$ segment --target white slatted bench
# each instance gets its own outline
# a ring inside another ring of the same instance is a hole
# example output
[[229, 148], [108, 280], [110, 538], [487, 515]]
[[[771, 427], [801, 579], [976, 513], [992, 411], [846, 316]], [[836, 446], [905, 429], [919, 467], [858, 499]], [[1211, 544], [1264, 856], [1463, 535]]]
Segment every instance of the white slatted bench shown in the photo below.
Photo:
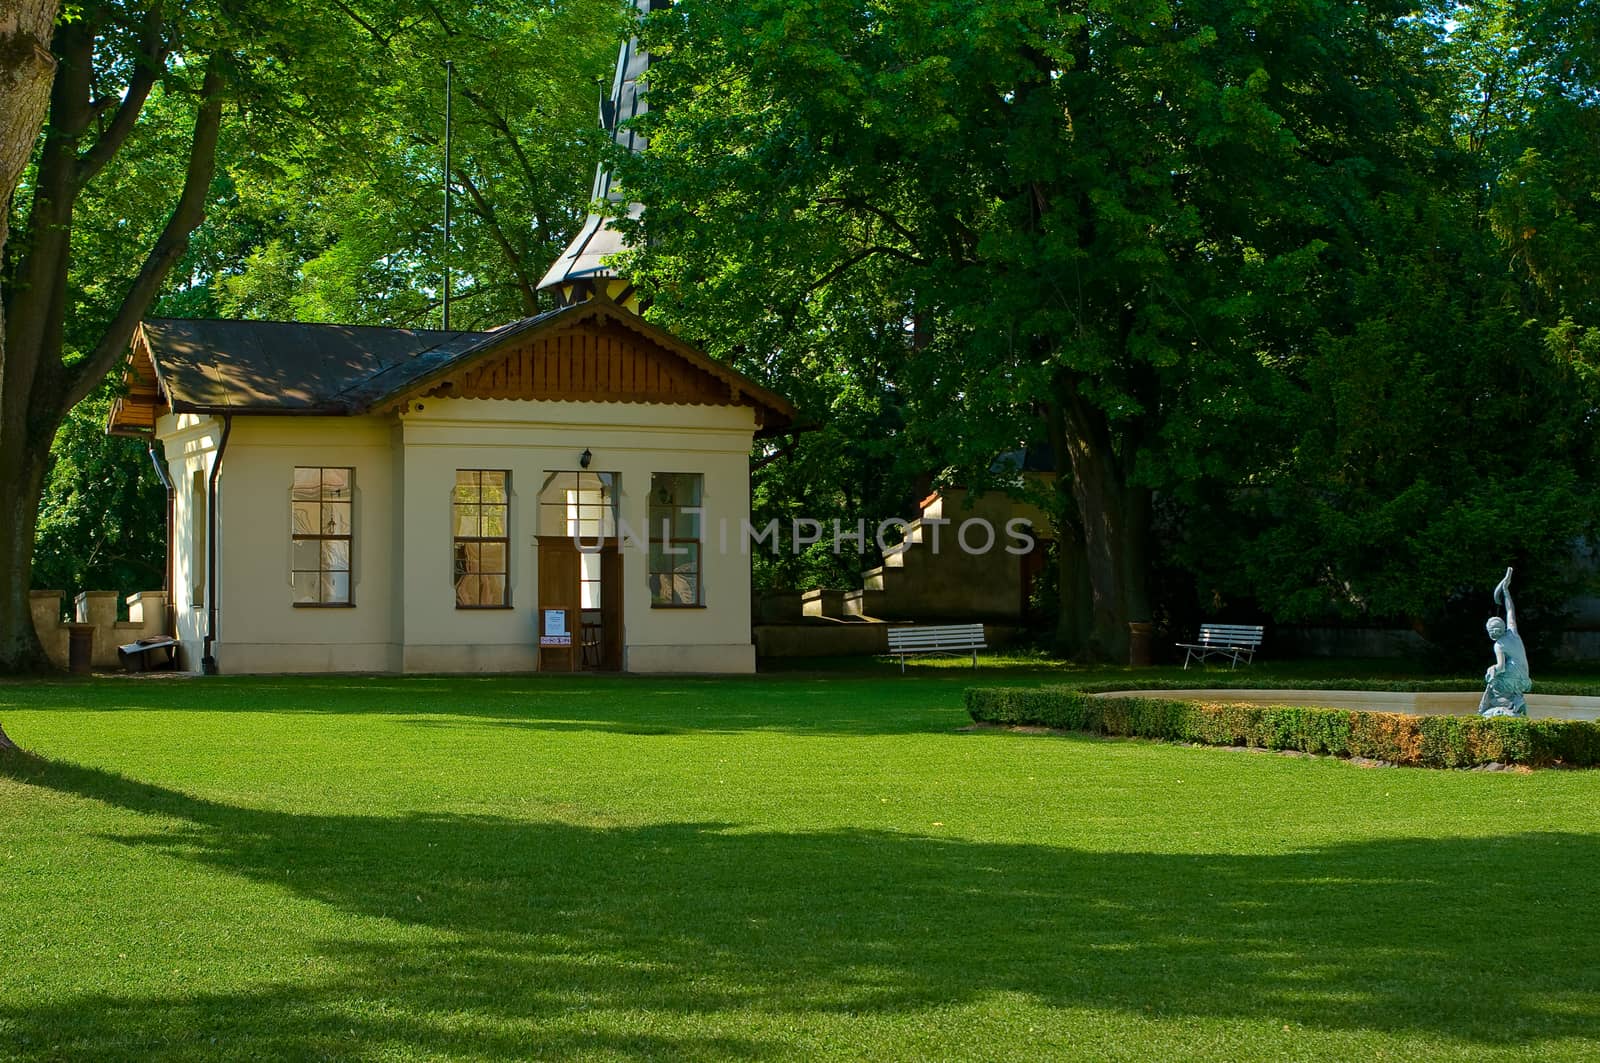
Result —
[[1210, 656], [1227, 657], [1230, 661], [1230, 669], [1241, 663], [1252, 663], [1254, 654], [1259, 647], [1263, 637], [1264, 626], [1258, 625], [1202, 624], [1197, 643], [1178, 643], [1176, 647], [1186, 649], [1184, 669], [1193, 661], [1203, 662]]
[[945, 654], [956, 656], [971, 654], [974, 669], [977, 664], [977, 651], [986, 648], [983, 624], [967, 624], [963, 625], [890, 627], [887, 631], [889, 654], [899, 656], [903, 674], [907, 655]]

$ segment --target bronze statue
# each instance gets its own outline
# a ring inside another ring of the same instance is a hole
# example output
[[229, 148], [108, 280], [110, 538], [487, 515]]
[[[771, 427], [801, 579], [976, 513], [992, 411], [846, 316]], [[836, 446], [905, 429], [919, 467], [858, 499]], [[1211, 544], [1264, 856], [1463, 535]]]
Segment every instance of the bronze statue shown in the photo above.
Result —
[[1508, 567], [1504, 577], [1493, 592], [1494, 601], [1505, 604], [1506, 619], [1495, 616], [1486, 621], [1486, 630], [1494, 644], [1496, 661], [1485, 674], [1486, 688], [1480, 703], [1479, 714], [1486, 717], [1527, 717], [1527, 707], [1524, 695], [1531, 689], [1531, 679], [1525, 647], [1520, 636], [1510, 589], [1512, 569]]

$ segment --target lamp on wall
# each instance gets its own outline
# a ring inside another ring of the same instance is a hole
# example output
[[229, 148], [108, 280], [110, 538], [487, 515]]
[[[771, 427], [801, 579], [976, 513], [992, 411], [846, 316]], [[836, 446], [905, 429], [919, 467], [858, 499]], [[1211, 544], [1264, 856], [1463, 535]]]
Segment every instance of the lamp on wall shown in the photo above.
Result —
[[590, 466], [593, 456], [591, 451], [586, 447], [579, 460], [581, 468], [586, 469]]

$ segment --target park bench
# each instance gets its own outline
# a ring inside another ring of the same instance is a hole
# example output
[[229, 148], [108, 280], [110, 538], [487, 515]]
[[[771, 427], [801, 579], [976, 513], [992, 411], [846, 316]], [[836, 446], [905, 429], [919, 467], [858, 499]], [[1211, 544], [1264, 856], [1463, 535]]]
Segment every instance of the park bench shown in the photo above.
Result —
[[1186, 649], [1184, 668], [1188, 667], [1191, 661], [1203, 662], [1210, 656], [1227, 657], [1230, 661], [1230, 670], [1242, 661], [1248, 664], [1253, 662], [1253, 657], [1262, 640], [1264, 629], [1262, 625], [1202, 624], [1197, 643], [1178, 643], [1176, 647]]
[[899, 655], [903, 674], [908, 655], [941, 654], [956, 656], [971, 654], [974, 669], [977, 664], [977, 651], [986, 648], [983, 624], [965, 624], [938, 626], [908, 626], [890, 627], [887, 632], [890, 655]]

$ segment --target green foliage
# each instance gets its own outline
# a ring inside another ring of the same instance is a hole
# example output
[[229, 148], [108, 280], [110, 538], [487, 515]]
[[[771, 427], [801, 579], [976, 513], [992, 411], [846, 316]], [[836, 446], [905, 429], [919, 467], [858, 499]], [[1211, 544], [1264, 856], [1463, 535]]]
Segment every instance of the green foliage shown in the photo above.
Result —
[[[202, 58], [226, 55], [230, 94], [207, 215], [150, 314], [183, 317], [237, 316], [421, 326], [438, 323], [444, 58], [455, 59], [455, 220], [452, 251], [458, 297], [455, 327], [494, 326], [533, 311], [533, 286], [584, 211], [594, 157], [594, 82], [609, 69], [623, 15], [610, 0], [568, 0], [533, 7], [503, 3], [436, 5], [400, 0], [213, 8], [203, 3], [169, 11], [163, 40], [172, 51], [132, 133], [96, 180], [82, 188], [74, 218], [63, 353], [69, 365], [94, 348], [171, 210], [174, 181], [186, 168]], [[78, 406], [59, 432], [40, 510], [33, 586], [131, 591], [160, 587], [164, 562], [164, 501], [142, 444], [102, 435], [109, 400], [104, 392]], [[123, 84], [136, 66], [141, 12], [118, 4], [86, 4], [76, 16], [95, 29], [98, 84]], [[28, 177], [14, 202], [8, 272], [25, 246]]]
[[[652, 44], [667, 60], [652, 77], [651, 153], [618, 162], [650, 232], [628, 262], [664, 322], [819, 411], [817, 420], [887, 408], [895, 462], [982, 487], [993, 454], [1061, 427], [1056, 462], [1080, 492], [1063, 525], [1086, 531], [1096, 604], [1123, 599], [1136, 612], [1143, 571], [1139, 490], [1160, 492], [1167, 562], [1189, 570], [1188, 600], [1243, 603], [1285, 619], [1405, 620], [1448, 642], [1454, 600], [1511, 561], [1547, 603], [1578, 589], [1567, 562], [1600, 511], [1588, 471], [1596, 460], [1593, 259], [1594, 49], [1567, 1], [1444, 10], [1327, 3], [1274, 7], [1013, 3], [932, 4], [687, 0], [652, 25]], [[854, 460], [824, 464], [791, 485], [825, 498], [871, 463], [858, 446]]]
[[[646, 203], [649, 236], [626, 261], [661, 323], [797, 401], [813, 429], [753, 474], [754, 522], [902, 517], [934, 485], [996, 486], [990, 459], [1022, 443], [1061, 443], [1056, 587], [1086, 585], [1126, 613], [1267, 612], [1281, 620], [1410, 623], [1446, 650], [1481, 651], [1481, 594], [1507, 562], [1517, 566], [1531, 632], [1555, 628], [1554, 603], [1585, 587], [1572, 551], [1597, 535], [1600, 377], [1600, 207], [1593, 170], [1600, 148], [1596, 47], [1583, 0], [1502, 1], [1418, 12], [1401, 3], [1261, 5], [982, 0], [914, 5], [896, 0], [686, 0], [651, 20], [650, 153], [614, 160], [629, 191]], [[532, 286], [582, 216], [596, 144], [592, 85], [609, 72], [624, 13], [611, 0], [437, 5], [413, 0], [320, 0], [308, 4], [185, 5], [171, 17], [169, 60], [135, 133], [79, 203], [65, 333], [68, 358], [91, 348], [168, 210], [195, 109], [200, 56], [227, 56], [231, 101], [209, 215], [154, 313], [438, 324], [443, 60], [455, 61], [456, 325], [496, 325], [535, 309]], [[757, 586], [852, 586], [879, 557], [812, 551], [754, 559]], [[97, 82], [121, 86], [134, 68], [139, 11], [100, 2], [72, 9], [102, 35]], [[98, 493], [63, 478], [92, 464], [67, 460], [50, 482], [51, 551], [96, 518], [67, 510]], [[115, 528], [159, 529], [160, 511], [131, 489], [108, 499]], [[1072, 607], [1051, 609], [1065, 629], [1082, 627]], [[1163, 602], [1141, 589], [1155, 567]]]
[[1596, 539], [1600, 500], [1591, 470], [1600, 457], [1593, 325], [1600, 321], [1600, 275], [1592, 260], [1597, 217], [1592, 166], [1600, 141], [1591, 38], [1563, 17], [1564, 1], [1522, 5], [1491, 3], [1461, 9], [1431, 49], [1433, 66], [1454, 82], [1439, 111], [1412, 136], [1426, 150], [1364, 216], [1363, 244], [1330, 291], [1329, 306], [1298, 347], [1283, 350], [1262, 393], [1273, 412], [1218, 449], [1235, 473], [1192, 480], [1177, 492], [1187, 505], [1175, 550], [1205, 596], [1251, 600], [1280, 620], [1398, 620], [1415, 625], [1453, 660], [1480, 650], [1484, 590], [1508, 562], [1517, 567], [1535, 633], [1559, 626], [1561, 601], [1595, 587], [1572, 562], [1582, 543]]
[[[275, 314], [322, 320], [404, 323], [424, 317], [437, 297], [445, 58], [456, 62], [456, 265], [466, 315], [478, 307], [497, 324], [521, 311], [517, 282], [529, 270], [536, 281], [584, 209], [594, 157], [594, 81], [609, 70], [623, 14], [608, 0], [569, 0], [530, 7], [504, 3], [438, 5], [403, 0], [190, 6], [168, 13], [165, 44], [174, 51], [136, 129], [100, 180], [85, 188], [75, 230], [76, 315], [92, 322], [105, 313], [96, 291], [119, 292], [138, 263], [127, 251], [150, 237], [169, 209], [174, 173], [181, 173], [201, 58], [216, 51], [228, 56], [229, 100], [209, 214], [168, 292], [169, 311]], [[98, 3], [85, 16], [97, 30], [97, 77], [107, 85], [126, 79], [137, 60], [139, 11]]]
[[311, 118], [263, 144], [248, 125], [225, 154], [234, 186], [216, 223], [219, 241], [207, 263], [206, 280], [216, 312], [229, 316], [438, 327], [444, 247], [442, 234], [444, 62], [454, 63], [451, 266], [453, 328], [493, 327], [537, 311], [535, 286], [585, 213], [599, 140], [594, 113], [597, 83], [608, 77], [624, 22], [620, 6], [610, 0], [570, 0], [533, 6], [508, 2], [437, 5], [396, 0], [351, 8], [358, 61], [339, 64]]
[[[1440, 224], [1434, 231], [1435, 255], [1379, 252], [1353, 277], [1352, 328], [1319, 330], [1299, 364], [1285, 364], [1267, 389], [1279, 410], [1271, 461], [1265, 437], [1243, 441], [1232, 452], [1255, 446], [1259, 470], [1244, 483], [1219, 490], [1195, 480], [1178, 492], [1189, 504], [1179, 554], [1205, 590], [1254, 598], [1279, 621], [1405, 618], [1435, 627], [1454, 601], [1469, 594], [1473, 614], [1483, 610], [1482, 594], [1508, 562], [1515, 565], [1528, 601], [1548, 611], [1581, 587], [1570, 572], [1574, 546], [1595, 533], [1600, 500], [1588, 470], [1600, 455], [1600, 441], [1590, 412], [1600, 391], [1552, 357], [1540, 329], [1528, 323], [1511, 278], [1496, 271], [1496, 250], [1484, 235]], [[1398, 300], [1406, 313], [1389, 312]]]
[[56, 436], [37, 527], [32, 578], [33, 588], [64, 590], [68, 601], [81, 590], [116, 590], [120, 601], [132, 592], [162, 589], [165, 578], [165, 491], [141, 440], [106, 435], [105, 426], [111, 403], [107, 390], [73, 408]]
[[[1256, 471], [1253, 461], [1217, 454], [1212, 440], [1241, 431], [1263, 448], [1280, 422], [1272, 369], [1350, 301], [1342, 291], [1362, 269], [1364, 231], [1388, 189], [1403, 187], [1442, 85], [1416, 75], [1433, 33], [1404, 6], [1299, 5], [1294, 11], [1201, 4], [1133, 14], [1120, 4], [979, 3], [927, 4], [688, 0], [653, 27], [653, 43], [668, 59], [652, 82], [651, 153], [618, 162], [633, 194], [647, 204], [648, 235], [629, 266], [655, 297], [659, 318], [784, 387], [865, 379], [896, 401], [898, 454], [983, 487], [993, 454], [1059, 426], [1058, 464], [1077, 478], [1076, 524], [1086, 532], [1096, 604], [1128, 618], [1146, 609], [1141, 492], [1217, 477], [1231, 487]], [[1361, 70], [1362, 93], [1347, 92], [1352, 70]]]
[[1539, 766], [1600, 767], [1600, 723], [1588, 721], [1405, 715], [1385, 712], [1308, 707], [1229, 704], [1220, 690], [1215, 701], [1203, 702], [1142, 696], [1102, 697], [1071, 687], [1046, 687], [1037, 689], [977, 688], [966, 691], [966, 707], [977, 722], [1041, 726], [1100, 734], [1212, 745], [1238, 746], [1380, 760], [1407, 766], [1457, 768], [1495, 763]]

